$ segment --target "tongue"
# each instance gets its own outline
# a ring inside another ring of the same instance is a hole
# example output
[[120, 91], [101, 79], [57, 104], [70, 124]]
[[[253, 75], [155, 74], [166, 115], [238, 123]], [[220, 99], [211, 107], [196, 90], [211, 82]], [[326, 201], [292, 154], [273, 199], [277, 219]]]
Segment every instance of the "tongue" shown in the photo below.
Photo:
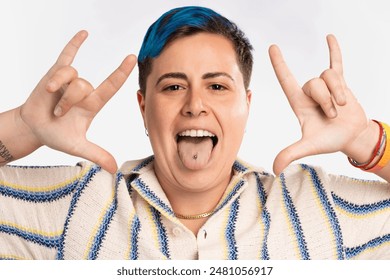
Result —
[[178, 150], [179, 156], [181, 160], [185, 167], [189, 168], [194, 170], [204, 168], [208, 162], [210, 158], [213, 147], [213, 143], [210, 137], [180, 137], [178, 144]]

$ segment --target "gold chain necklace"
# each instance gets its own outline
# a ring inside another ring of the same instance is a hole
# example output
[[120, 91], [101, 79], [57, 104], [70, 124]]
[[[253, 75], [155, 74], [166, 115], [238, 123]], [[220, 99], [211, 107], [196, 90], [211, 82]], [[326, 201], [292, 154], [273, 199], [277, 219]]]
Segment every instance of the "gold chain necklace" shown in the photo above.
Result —
[[180, 219], [192, 220], [199, 219], [203, 218], [208, 217], [214, 213], [214, 210], [212, 211], [199, 214], [191, 215], [185, 215], [177, 213], [174, 213], [175, 217], [179, 218]]

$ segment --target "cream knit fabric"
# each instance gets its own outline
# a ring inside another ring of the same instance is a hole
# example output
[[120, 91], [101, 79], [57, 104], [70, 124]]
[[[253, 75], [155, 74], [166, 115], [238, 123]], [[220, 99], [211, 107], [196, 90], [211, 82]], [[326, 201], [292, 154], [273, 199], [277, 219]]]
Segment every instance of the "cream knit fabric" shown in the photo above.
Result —
[[0, 259], [7, 259], [390, 259], [390, 184], [377, 181], [366, 181], [325, 174], [321, 169], [303, 165], [291, 165], [278, 178], [237, 159], [233, 167], [234, 175], [215, 212], [200, 230], [197, 236], [183, 226], [174, 215], [170, 205], [154, 174], [153, 156], [143, 160], [126, 162], [116, 175], [111, 175], [95, 165], [85, 162], [73, 167], [21, 167], [7, 166], [0, 168]]

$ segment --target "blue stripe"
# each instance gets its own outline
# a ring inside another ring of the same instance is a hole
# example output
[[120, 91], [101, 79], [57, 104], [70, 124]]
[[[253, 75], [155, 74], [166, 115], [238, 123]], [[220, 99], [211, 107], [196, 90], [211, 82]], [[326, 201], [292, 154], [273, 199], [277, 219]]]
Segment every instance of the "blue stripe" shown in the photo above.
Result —
[[137, 178], [134, 182], [135, 185], [141, 193], [153, 203], [156, 208], [159, 208], [163, 210], [167, 213], [172, 216], [174, 216], [173, 210], [160, 199], [140, 178]]
[[150, 209], [156, 226], [160, 250], [164, 256], [168, 259], [170, 259], [170, 254], [168, 245], [168, 241], [166, 231], [162, 223], [161, 218], [161, 213], [157, 211], [154, 207], [151, 206]]
[[350, 248], [346, 248], [346, 255], [347, 259], [353, 258], [354, 257], [369, 249], [374, 249], [372, 248], [378, 247], [383, 244], [387, 242], [390, 242], [390, 234], [389, 234], [373, 239], [366, 243], [359, 246]]
[[363, 215], [368, 214], [385, 209], [389, 209], [390, 207], [390, 199], [385, 200], [370, 204], [364, 204], [360, 205], [352, 203], [349, 202], [341, 198], [332, 192], [332, 196], [334, 201], [336, 205], [348, 212], [351, 213], [358, 215]]
[[42, 202], [51, 202], [72, 193], [78, 184], [78, 180], [75, 181], [57, 189], [44, 192], [34, 192], [23, 190], [18, 190], [8, 186], [0, 185], [0, 195], [8, 196], [25, 201], [37, 203]]
[[270, 224], [271, 220], [270, 217], [270, 213], [264, 208], [262, 214], [262, 218], [265, 225], [265, 231], [263, 243], [263, 247], [261, 253], [261, 259], [265, 260], [269, 260], [270, 259], [267, 242], [269, 234]]
[[238, 249], [237, 249], [235, 233], [236, 229], [237, 216], [239, 209], [239, 198], [237, 198], [232, 204], [230, 208], [230, 210], [227, 225], [225, 231], [225, 237], [227, 241], [228, 249], [228, 259], [231, 260], [237, 260], [238, 256]]
[[236, 160], [233, 165], [233, 168], [237, 171], [243, 173], [247, 171], [249, 169], [243, 165], [238, 161]]
[[0, 257], [0, 260], [19, 260], [15, 258], [9, 258], [11, 257], [8, 258], [4, 257]]
[[76, 190], [72, 198], [70, 206], [66, 220], [64, 226], [64, 230], [59, 246], [56, 258], [61, 260], [64, 259], [64, 248], [65, 238], [68, 228], [71, 217], [72, 217], [76, 207], [76, 205], [84, 189], [88, 184], [93, 177], [101, 168], [98, 166], [93, 166], [89, 172], [80, 180], [78, 186], [77, 184]]
[[316, 171], [312, 168], [305, 164], [301, 164], [302, 168], [310, 173], [311, 179], [316, 191], [318, 196], [330, 222], [332, 230], [336, 240], [337, 254], [338, 259], [344, 259], [343, 252], [343, 240], [341, 228], [338, 221], [336, 214], [327, 196], [326, 192], [320, 179]]
[[238, 192], [244, 184], [246, 182], [242, 179], [240, 179], [238, 183], [234, 186], [232, 190], [229, 194], [221, 204], [215, 211], [214, 213], [215, 213], [224, 207]]
[[262, 182], [258, 173], [255, 173], [257, 185], [257, 190], [259, 197], [260, 203], [261, 201], [262, 210], [261, 217], [265, 227], [264, 231], [264, 235], [263, 244], [261, 252], [261, 259], [265, 260], [269, 260], [269, 255], [267, 242], [269, 233], [270, 225], [270, 214], [267, 210], [265, 206], [266, 200], [267, 200], [267, 196]]
[[132, 172], [138, 173], [136, 172], [138, 172], [143, 168], [150, 164], [154, 159], [154, 156], [151, 156], [149, 157], [144, 160], [138, 165], [134, 168], [133, 167]]
[[129, 259], [133, 260], [137, 260], [138, 258], [138, 239], [141, 226], [139, 219], [136, 215], [131, 226], [131, 241], [130, 239], [132, 249], [130, 253]]
[[104, 216], [102, 223], [101, 223], [93, 242], [90, 251], [88, 255], [88, 259], [93, 260], [97, 258], [102, 243], [107, 232], [108, 228], [113, 216], [114, 215], [118, 205], [117, 196], [117, 192], [119, 183], [122, 178], [123, 180], [123, 176], [121, 172], [116, 173], [115, 188], [115, 192], [113, 200], [109, 208]]
[[51, 248], [56, 248], [59, 246], [61, 239], [61, 235], [53, 237], [47, 237], [42, 235], [36, 234], [31, 233], [11, 226], [5, 225], [0, 225], [0, 232], [2, 232], [20, 237], [26, 240], [46, 247]]
[[301, 223], [293, 202], [293, 201], [286, 186], [285, 177], [284, 173], [282, 173], [281, 175], [280, 173], [280, 178], [282, 185], [282, 193], [285, 205], [296, 237], [301, 256], [301, 258], [305, 260], [309, 260], [310, 256], [308, 250], [307, 245], [301, 225]]
[[[7, 168], [22, 169], [46, 169], [63, 168], [73, 168], [73, 166], [65, 165], [58, 165], [40, 166], [34, 166], [28, 165], [30, 166], [17, 165], [13, 165], [9, 164], [11, 165], [6, 165]], [[82, 165], [81, 163], [77, 163], [76, 166], [78, 166], [82, 167]]]

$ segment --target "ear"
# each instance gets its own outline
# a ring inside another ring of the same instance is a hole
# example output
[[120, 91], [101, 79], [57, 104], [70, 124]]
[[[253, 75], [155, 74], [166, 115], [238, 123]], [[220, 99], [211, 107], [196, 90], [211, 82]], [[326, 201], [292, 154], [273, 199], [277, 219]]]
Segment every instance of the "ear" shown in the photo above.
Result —
[[140, 110], [141, 113], [144, 121], [144, 125], [145, 123], [145, 97], [143, 93], [139, 90], [137, 92], [137, 98]]
[[250, 108], [252, 95], [252, 91], [248, 89], [246, 92], [246, 96], [248, 109]]

